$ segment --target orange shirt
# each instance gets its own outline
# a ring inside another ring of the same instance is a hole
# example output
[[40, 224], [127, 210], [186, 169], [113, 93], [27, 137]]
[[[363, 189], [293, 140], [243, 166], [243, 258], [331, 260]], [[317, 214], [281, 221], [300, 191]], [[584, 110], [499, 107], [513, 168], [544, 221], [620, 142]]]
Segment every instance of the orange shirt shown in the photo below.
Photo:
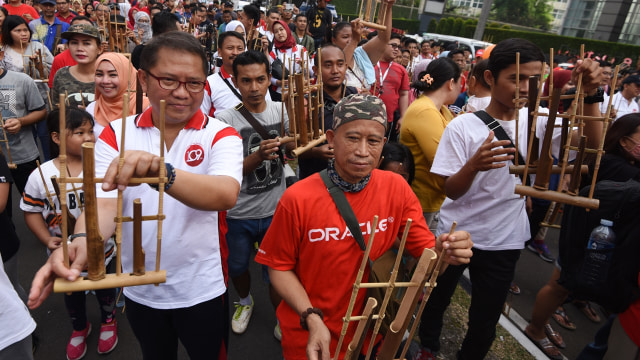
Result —
[[13, 6], [7, 3], [2, 6], [8, 11], [9, 15], [16, 15], [21, 16], [28, 22], [32, 20], [25, 17], [24, 14], [29, 14], [34, 19], [39, 19], [40, 17], [39, 13], [35, 10], [32, 6], [24, 4], [20, 4], [19, 6]]
[[[313, 174], [286, 190], [278, 205], [271, 225], [264, 238], [256, 258], [258, 262], [280, 271], [293, 270], [305, 289], [313, 306], [321, 309], [324, 314], [324, 320], [331, 333], [331, 357], [335, 351], [342, 327], [342, 318], [346, 312], [363, 253], [340, 215], [319, 174]], [[379, 220], [370, 258], [375, 260], [394, 245], [395, 238], [401, 236], [408, 218], [413, 219], [405, 248], [415, 257], [420, 256], [424, 248], [432, 248], [435, 244], [434, 236], [427, 228], [419, 201], [405, 180], [397, 174], [386, 171], [374, 170], [366, 187], [361, 192], [345, 194], [360, 224], [365, 241], [369, 240], [374, 215], [379, 215]], [[299, 314], [283, 301], [276, 311], [282, 332], [283, 357], [289, 360], [306, 359], [305, 350], [309, 333], [300, 327]], [[364, 307], [365, 289], [357, 295], [353, 315], [360, 315]], [[342, 356], [355, 331], [356, 323], [351, 323], [342, 347]], [[367, 272], [362, 279], [369, 278]]]

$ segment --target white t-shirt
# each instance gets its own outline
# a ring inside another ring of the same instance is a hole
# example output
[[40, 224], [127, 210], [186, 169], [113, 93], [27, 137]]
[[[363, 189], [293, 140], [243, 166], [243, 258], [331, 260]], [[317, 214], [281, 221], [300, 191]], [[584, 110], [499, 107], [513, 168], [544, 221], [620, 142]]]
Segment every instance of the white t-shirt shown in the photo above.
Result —
[[491, 96], [483, 97], [477, 97], [473, 94], [472, 96], [468, 98], [467, 104], [464, 105], [462, 110], [466, 112], [473, 112], [481, 110], [483, 110], [489, 105], [491, 100]]
[[637, 113], [640, 109], [639, 105], [633, 98], [629, 101], [622, 96], [622, 91], [620, 91], [613, 95], [612, 106], [617, 111], [616, 115], [616, 119], [620, 118], [620, 117], [630, 113]]
[[4, 265], [0, 257], [0, 325], [0, 351], [15, 343], [27, 337], [35, 330], [36, 324], [32, 318], [27, 308], [18, 296], [4, 270]]
[[[525, 208], [525, 199], [514, 193], [515, 186], [521, 184], [520, 178], [509, 173], [508, 166], [512, 163], [509, 161], [506, 167], [479, 172], [467, 192], [455, 201], [447, 197], [441, 208], [437, 234], [448, 232], [454, 220], [458, 222], [458, 228], [469, 232], [476, 248], [484, 250], [500, 250], [523, 249], [525, 241], [530, 240], [529, 223]], [[439, 144], [431, 171], [433, 173], [448, 177], [457, 173], [476, 152], [489, 135], [489, 129], [482, 120], [471, 112], [457, 117], [446, 127]], [[527, 126], [527, 108], [522, 108], [519, 113], [518, 148], [526, 161]], [[499, 121], [507, 134], [515, 141], [515, 121]], [[538, 117], [536, 132], [541, 140], [546, 126], [546, 117]], [[556, 132], [558, 136], [554, 136], [554, 142], [559, 143], [560, 130]]]
[[[160, 269], [167, 270], [167, 281], [159, 286], [149, 285], [124, 288], [125, 295], [138, 303], [157, 309], [171, 309], [189, 307], [210, 300], [223, 294], [226, 288], [223, 276], [220, 250], [219, 223], [219, 212], [193, 209], [165, 193], [163, 207], [166, 218], [163, 222], [162, 232], [163, 236]], [[242, 140], [233, 128], [198, 111], [179, 133], [169, 150], [165, 152], [165, 162], [171, 163], [177, 169], [198, 174], [231, 176], [241, 185], [242, 179]], [[138, 117], [134, 116], [127, 117], [125, 150], [140, 150], [159, 155], [160, 130], [153, 126], [150, 107]], [[122, 120], [115, 120], [104, 130], [96, 144], [95, 152], [97, 177], [102, 177], [111, 162], [119, 154]], [[158, 210], [158, 192], [144, 184], [136, 187], [128, 187], [123, 193], [123, 216], [133, 216], [133, 199], [141, 198], [143, 215], [156, 215]], [[144, 221], [142, 225], [142, 243], [145, 253], [145, 267], [150, 270], [155, 269], [157, 221]], [[133, 256], [131, 242], [134, 224], [127, 222], [122, 225], [122, 267], [125, 272], [132, 272]], [[97, 197], [102, 198], [117, 198], [117, 191], [105, 192], [101, 190], [101, 184], [97, 184]]]

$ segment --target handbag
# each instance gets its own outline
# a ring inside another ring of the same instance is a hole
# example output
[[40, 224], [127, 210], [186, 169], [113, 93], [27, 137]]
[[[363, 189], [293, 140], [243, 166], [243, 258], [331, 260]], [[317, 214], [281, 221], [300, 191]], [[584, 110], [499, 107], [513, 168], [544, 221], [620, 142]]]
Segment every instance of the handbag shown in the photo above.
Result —
[[[345, 221], [349, 229], [359, 246], [364, 252], [366, 248], [363, 235], [356, 217], [351, 207], [342, 190], [333, 183], [329, 177], [326, 168], [319, 173], [341, 215]], [[384, 282], [389, 282], [397, 254], [393, 248], [387, 251], [375, 261], [368, 259], [370, 269], [369, 276], [369, 282], [373, 283]], [[400, 301], [401, 289], [396, 287], [393, 291], [390, 299], [385, 311], [385, 315], [379, 332], [385, 335], [391, 323], [395, 318], [400, 306]], [[367, 296], [375, 298], [380, 305], [382, 304], [386, 293], [386, 288], [382, 287], [376, 287], [367, 289]], [[404, 263], [401, 262], [398, 271], [396, 281], [410, 281]]]

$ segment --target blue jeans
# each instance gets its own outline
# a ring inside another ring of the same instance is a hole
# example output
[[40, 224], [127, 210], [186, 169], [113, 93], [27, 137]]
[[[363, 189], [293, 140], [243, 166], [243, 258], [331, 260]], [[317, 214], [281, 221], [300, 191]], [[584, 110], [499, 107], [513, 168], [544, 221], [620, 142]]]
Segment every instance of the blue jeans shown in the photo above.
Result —
[[[248, 270], [249, 265], [255, 242], [260, 244], [271, 223], [273, 216], [268, 217], [259, 219], [233, 219], [227, 218], [228, 231], [226, 235], [229, 253], [228, 260], [228, 268], [229, 276], [233, 278], [242, 274]], [[266, 267], [263, 266], [263, 278], [268, 283], [268, 276], [266, 271]]]

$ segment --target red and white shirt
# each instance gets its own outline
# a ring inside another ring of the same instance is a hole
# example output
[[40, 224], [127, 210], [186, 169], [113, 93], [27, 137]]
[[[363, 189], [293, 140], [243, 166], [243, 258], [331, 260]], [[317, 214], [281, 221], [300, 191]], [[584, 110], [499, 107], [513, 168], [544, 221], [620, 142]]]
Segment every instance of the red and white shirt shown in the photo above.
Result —
[[[232, 80], [232, 75], [227, 73], [222, 66], [220, 67], [218, 72], [209, 76], [208, 76], [205, 88], [205, 95], [200, 108], [203, 113], [213, 117], [217, 114], [227, 109], [232, 108], [242, 101], [238, 90]], [[266, 102], [272, 100], [268, 92], [265, 97]], [[230, 86], [237, 92], [235, 93], [231, 90]]]
[[[299, 73], [302, 71], [301, 65], [295, 61], [303, 58], [306, 62], [307, 52], [305, 47], [300, 45], [300, 46], [296, 44], [291, 48], [283, 50], [279, 50], [275, 48], [270, 52], [270, 63], [278, 59], [283, 63], [285, 68], [290, 72]], [[281, 86], [276, 86], [276, 79], [272, 77], [271, 80], [272, 85], [279, 94], [283, 91]], [[290, 69], [289, 61], [292, 64]]]
[[[160, 268], [167, 271], [167, 282], [158, 286], [148, 285], [125, 288], [125, 295], [138, 303], [157, 309], [170, 309], [188, 307], [213, 299], [223, 294], [226, 290], [221, 255], [219, 219], [222, 215], [215, 211], [205, 211], [193, 209], [165, 193], [163, 207], [166, 216], [162, 229], [162, 247]], [[180, 132], [169, 150], [165, 150], [165, 162], [171, 163], [175, 168], [197, 174], [231, 176], [241, 185], [242, 179], [242, 140], [235, 129], [198, 111]], [[150, 107], [140, 115], [127, 117], [124, 149], [129, 150], [140, 150], [159, 155], [160, 140], [160, 130], [153, 126]], [[95, 148], [96, 177], [102, 177], [113, 159], [118, 157], [121, 144], [120, 138], [122, 123], [121, 118], [110, 123], [100, 135]], [[123, 193], [123, 216], [133, 216], [133, 199], [141, 198], [143, 215], [156, 215], [158, 210], [158, 192], [144, 184], [136, 187], [128, 187]], [[157, 225], [156, 221], [144, 221], [142, 225], [142, 243], [146, 256], [146, 269], [155, 269]], [[131, 221], [122, 225], [122, 267], [125, 272], [132, 271], [133, 256], [131, 243], [133, 230]], [[98, 183], [96, 195], [100, 198], [117, 198], [117, 191], [104, 192]]]

